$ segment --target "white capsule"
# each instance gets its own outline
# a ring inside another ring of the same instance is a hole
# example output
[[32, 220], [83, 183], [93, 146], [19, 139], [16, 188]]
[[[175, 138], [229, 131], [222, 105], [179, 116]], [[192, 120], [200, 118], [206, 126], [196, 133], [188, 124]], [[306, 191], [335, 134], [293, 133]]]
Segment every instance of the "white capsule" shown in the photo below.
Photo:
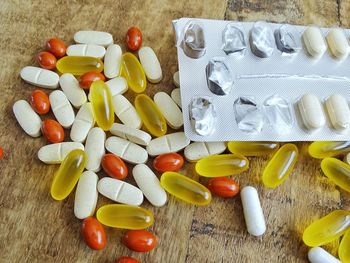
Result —
[[344, 156], [343, 160], [344, 162], [350, 165], [350, 153], [348, 153]]
[[179, 72], [179, 71], [178, 71], [174, 73], [173, 76], [173, 82], [177, 88], [180, 88]]
[[226, 144], [223, 142], [193, 142], [186, 147], [184, 151], [185, 158], [190, 162], [194, 162], [205, 157], [212, 155], [219, 154], [223, 153], [226, 149]]
[[65, 94], [60, 90], [56, 90], [52, 92], [51, 92], [49, 96], [50, 104], [51, 104], [51, 108], [57, 121], [65, 128], [70, 128], [74, 121], [75, 117], [73, 109]]
[[151, 140], [152, 139], [150, 134], [141, 130], [124, 125], [125, 124], [114, 123], [111, 129], [110, 130], [111, 134], [115, 135], [124, 139], [126, 139], [137, 144], [147, 146]]
[[75, 108], [80, 108], [83, 104], [87, 102], [87, 98], [85, 93], [83, 89], [82, 88], [81, 89], [78, 81], [73, 75], [69, 73], [65, 73], [60, 76], [60, 81], [59, 79], [60, 86], [66, 96], [71, 103]]
[[308, 258], [311, 263], [341, 263], [339, 260], [322, 248], [320, 247], [314, 247], [310, 249], [308, 253]]
[[98, 176], [94, 172], [90, 171], [86, 171], [82, 173], [82, 174], [78, 182], [75, 194], [74, 211], [74, 215], [79, 219], [84, 219], [94, 214], [97, 202], [98, 197], [97, 184], [98, 180]]
[[178, 88], [174, 89], [171, 93], [171, 97], [177, 105], [181, 108], [182, 108], [181, 97], [180, 88]]
[[107, 139], [105, 145], [106, 149], [110, 152], [116, 155], [121, 158], [125, 161], [133, 164], [146, 163], [148, 159], [148, 155], [146, 150], [140, 146], [134, 143], [128, 141], [122, 138], [121, 138], [113, 136]]
[[142, 204], [143, 200], [143, 195], [140, 189], [130, 184], [120, 180], [107, 177], [103, 177], [98, 183], [97, 187], [99, 193], [108, 198], [116, 202], [125, 204], [138, 206]]
[[118, 76], [119, 77], [122, 58], [122, 51], [119, 45], [113, 44], [109, 45], [106, 51], [104, 62], [104, 75], [108, 78], [114, 78]]
[[46, 145], [40, 148], [38, 152], [38, 159], [43, 162], [47, 164], [57, 164], [61, 163], [68, 154], [70, 152], [73, 150], [77, 149], [84, 150], [84, 145], [78, 142], [63, 142], [61, 143], [57, 143]]
[[348, 56], [350, 49], [349, 43], [342, 29], [338, 28], [334, 28], [329, 31], [329, 32], [326, 38], [328, 45], [330, 51], [333, 56], [341, 60], [345, 59]]
[[59, 76], [58, 74], [54, 72], [49, 70], [31, 66], [26, 66], [21, 70], [20, 75], [23, 80], [33, 85], [44, 88], [52, 89], [56, 89], [58, 86], [59, 80]]
[[106, 52], [106, 50], [103, 46], [92, 44], [74, 44], [76, 45], [72, 45], [68, 46], [66, 52], [68, 56], [86, 56], [93, 57], [101, 59], [103, 58]]
[[41, 134], [41, 120], [38, 114], [33, 110], [28, 102], [24, 100], [19, 100], [14, 103], [13, 107], [13, 111], [16, 118], [19, 124], [24, 131], [29, 135], [33, 137], [39, 137]]
[[325, 52], [327, 49], [327, 47], [323, 36], [322, 33], [319, 28], [314, 26], [309, 26], [304, 32], [302, 36], [302, 39], [305, 45], [306, 50], [310, 56], [317, 58], [321, 57]]
[[87, 44], [93, 44], [102, 46], [106, 47], [113, 43], [113, 38], [111, 34], [106, 32], [96, 31], [91, 31], [88, 30], [84, 31], [80, 31], [76, 32], [74, 36], [74, 40], [76, 43]]
[[125, 93], [128, 89], [128, 87], [126, 79], [123, 77], [116, 77], [105, 82], [109, 89], [112, 97], [116, 95]]
[[100, 169], [101, 160], [105, 152], [104, 143], [105, 145], [106, 136], [105, 132], [100, 128], [99, 127], [95, 127], [90, 130], [87, 136], [87, 137], [85, 145], [85, 150], [87, 157], [86, 165], [86, 169], [94, 172], [98, 172]]
[[313, 94], [309, 93], [307, 93], [302, 96], [298, 102], [298, 106], [301, 118], [306, 129], [310, 131], [311, 132], [319, 129], [323, 127], [324, 126], [326, 121], [325, 118], [321, 103], [320, 102], [318, 98]]
[[338, 94], [333, 94], [327, 99], [325, 103], [329, 118], [334, 129], [338, 130], [339, 131], [343, 131], [349, 128], [350, 126], [350, 111], [348, 103], [346, 99], [342, 96]]
[[168, 134], [154, 139], [150, 141], [146, 148], [149, 155], [154, 156], [167, 153], [176, 152], [177, 152], [183, 149], [188, 145], [189, 145], [190, 141], [185, 135], [184, 132], [178, 132], [176, 133]]
[[149, 82], [153, 83], [157, 83], [161, 81], [162, 77], [162, 72], [161, 68], [160, 63], [155, 53], [152, 48], [148, 47], [141, 47], [139, 51], [138, 52], [140, 62], [144, 70], [146, 76]]
[[71, 137], [72, 141], [79, 142], [84, 142], [91, 128], [94, 126], [95, 122], [92, 109], [91, 103], [86, 103], [81, 106], [81, 107], [78, 112], [72, 126], [70, 134], [70, 139]]
[[183, 118], [181, 110], [168, 94], [164, 92], [159, 92], [154, 95], [154, 101], [163, 115], [167, 122], [170, 127], [174, 129], [179, 129], [182, 125], [183, 127]]
[[130, 127], [139, 129], [141, 127], [142, 123], [141, 119], [136, 111], [136, 110], [132, 104], [131, 104], [127, 98], [122, 95], [118, 94], [120, 95], [115, 95], [112, 99], [113, 106], [115, 113], [122, 123], [126, 124], [125, 125]]
[[246, 222], [247, 230], [251, 235], [256, 236], [260, 236], [264, 234], [266, 230], [265, 220], [257, 191], [254, 187], [250, 186], [246, 186], [240, 192], [243, 209], [245, 221]]

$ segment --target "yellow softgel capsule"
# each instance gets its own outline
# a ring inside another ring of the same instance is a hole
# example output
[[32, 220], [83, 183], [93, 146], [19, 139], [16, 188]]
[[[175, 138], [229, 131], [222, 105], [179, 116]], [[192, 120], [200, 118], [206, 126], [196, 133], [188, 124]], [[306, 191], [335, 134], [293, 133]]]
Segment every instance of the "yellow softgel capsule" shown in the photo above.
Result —
[[270, 188], [274, 188], [281, 184], [285, 180], [286, 180], [289, 175], [294, 167], [295, 163], [297, 162], [298, 156], [298, 148], [293, 144], [285, 144], [276, 152], [268, 163], [264, 170], [262, 178], [263, 183], [266, 187]]
[[346, 164], [346, 163], [335, 158], [328, 157], [328, 158], [323, 159], [321, 163], [321, 168], [324, 174], [332, 181], [337, 185], [343, 189], [349, 192], [350, 192], [350, 165]]
[[201, 184], [181, 174], [174, 172], [166, 172], [162, 174], [160, 182], [162, 187], [169, 193], [182, 200], [188, 203], [201, 206], [210, 204], [212, 198], [210, 190]]
[[209, 177], [217, 177], [228, 176], [241, 173], [247, 170], [249, 166], [249, 162], [247, 158], [239, 154], [223, 154], [221, 155], [214, 155], [206, 157], [200, 160], [196, 164], [195, 169], [198, 174], [202, 176]]
[[105, 131], [110, 130], [114, 122], [114, 113], [112, 101], [112, 97], [109, 89], [105, 83], [101, 80], [93, 82], [90, 88], [91, 102], [94, 116], [98, 126]]
[[341, 242], [338, 249], [338, 254], [341, 261], [342, 262], [350, 262], [350, 228], [347, 229], [349, 230], [347, 230], [342, 238]]
[[347, 229], [350, 225], [350, 212], [342, 210], [336, 210], [317, 220], [307, 227], [303, 234], [303, 240], [306, 245], [313, 247], [320, 246], [329, 243], [343, 235]]
[[103, 62], [99, 59], [94, 57], [82, 56], [65, 56], [57, 61], [56, 67], [57, 69], [61, 74], [66, 73], [70, 73], [74, 75], [83, 75], [84, 73], [93, 71], [94, 72], [100, 72], [102, 71], [104, 67]]
[[236, 153], [240, 154], [244, 156], [260, 156], [269, 155], [274, 153], [278, 150], [279, 146], [279, 143], [273, 142], [253, 142], [234, 141], [230, 141], [228, 144], [228, 148], [231, 153]]
[[99, 222], [107, 226], [117, 228], [137, 230], [138, 229], [144, 229], [152, 225], [154, 220], [153, 215], [149, 210], [136, 206], [127, 205], [119, 204], [114, 204], [110, 205], [106, 205], [99, 208], [96, 214], [96, 216]]
[[139, 93], [143, 92], [146, 88], [147, 84], [146, 77], [143, 69], [139, 61], [136, 56], [131, 53], [127, 52], [122, 57], [121, 75], [127, 80], [128, 85], [134, 92]]
[[157, 106], [154, 102], [149, 96], [142, 94], [138, 95], [137, 95], [134, 102], [136, 110], [140, 116], [144, 125], [149, 132], [153, 135], [157, 137], [159, 137], [165, 135], [167, 131], [167, 126], [166, 121], [164, 117]]
[[309, 145], [308, 151], [310, 155], [311, 156], [315, 158], [322, 159], [327, 157], [331, 157], [346, 153], [350, 151], [350, 141], [317, 141], [319, 142], [314, 142]]
[[72, 191], [79, 179], [85, 167], [87, 158], [85, 152], [82, 150], [78, 149], [70, 152], [63, 161], [60, 166], [54, 177], [53, 182], [51, 188], [51, 195], [53, 199], [58, 200], [62, 200], [66, 198]]

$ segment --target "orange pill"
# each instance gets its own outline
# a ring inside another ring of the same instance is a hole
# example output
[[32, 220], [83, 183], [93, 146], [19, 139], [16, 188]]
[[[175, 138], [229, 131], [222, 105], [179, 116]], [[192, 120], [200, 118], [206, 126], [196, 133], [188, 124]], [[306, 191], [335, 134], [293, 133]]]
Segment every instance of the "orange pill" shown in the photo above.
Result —
[[96, 72], [88, 72], [84, 74], [80, 77], [79, 83], [80, 85], [83, 89], [90, 89], [90, 87], [93, 81], [100, 80], [105, 81], [105, 77], [102, 73]]
[[124, 161], [117, 156], [113, 154], [106, 154], [102, 157], [101, 164], [101, 165], [103, 169], [109, 176], [117, 179], [122, 180], [126, 178], [128, 174], [128, 170], [126, 165], [125, 165]]
[[172, 171], [176, 171], [180, 170], [184, 163], [184, 159], [183, 158], [180, 154], [176, 153], [165, 153], [167, 154], [162, 154], [156, 157], [153, 162], [153, 166], [156, 170], [161, 172]]
[[40, 66], [41, 67], [45, 69], [54, 69], [56, 66], [57, 61], [56, 57], [52, 54], [48, 52], [44, 51], [42, 52], [40, 52], [37, 57], [37, 61]]
[[56, 121], [52, 119], [47, 119], [42, 122], [42, 124], [41, 129], [43, 134], [48, 141], [52, 143], [58, 143], [63, 141], [64, 139], [64, 131], [61, 125]]
[[0, 147], [0, 160], [3, 159], [4, 155], [4, 151], [2, 147]]
[[56, 58], [60, 58], [64, 56], [66, 53], [66, 46], [64, 42], [59, 39], [55, 38], [52, 38], [48, 40], [46, 44], [46, 47], [48, 51], [56, 56]]
[[30, 102], [34, 110], [39, 114], [45, 114], [49, 112], [50, 108], [50, 103], [48, 95], [44, 92], [40, 90], [34, 90], [31, 94], [30, 98]]

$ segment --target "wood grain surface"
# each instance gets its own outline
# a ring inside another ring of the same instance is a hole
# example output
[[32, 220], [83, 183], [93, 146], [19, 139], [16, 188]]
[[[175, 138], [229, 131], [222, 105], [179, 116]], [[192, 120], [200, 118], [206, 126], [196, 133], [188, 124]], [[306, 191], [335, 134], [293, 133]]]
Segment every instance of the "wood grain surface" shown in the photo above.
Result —
[[[124, 231], [107, 227], [108, 243], [103, 251], [93, 251], [86, 246], [80, 236], [81, 221], [75, 218], [73, 213], [74, 193], [61, 203], [50, 198], [50, 187], [57, 165], [45, 165], [36, 158], [38, 149], [47, 143], [42, 137], [34, 139], [26, 135], [17, 124], [12, 111], [12, 105], [16, 100], [27, 99], [35, 87], [25, 83], [19, 77], [19, 70], [26, 65], [36, 65], [35, 55], [44, 48], [45, 41], [51, 37], [59, 37], [69, 44], [73, 43], [73, 34], [78, 30], [89, 29], [111, 32], [115, 40], [125, 51], [124, 38], [129, 26], [138, 26], [143, 31], [144, 45], [152, 46], [160, 60], [165, 78], [157, 85], [148, 85], [147, 94], [151, 96], [161, 90], [170, 93], [173, 88], [172, 75], [177, 69], [177, 59], [171, 20], [182, 17], [203, 17], [207, 18], [252, 21], [261, 19], [270, 21], [297, 24], [317, 24], [323, 26], [339, 25], [350, 28], [349, 12], [350, 2], [341, 0], [303, 1], [236, 0], [226, 1], [215, 0], [199, 1], [192, 0], [70, 1], [20, 1], [0, 0], [0, 145], [5, 151], [5, 157], [0, 162], [0, 262], [114, 262], [118, 256], [131, 255], [143, 262], [166, 262], [307, 262], [307, 248], [301, 240], [303, 230], [314, 220], [335, 209], [350, 209], [350, 195], [338, 189], [323, 176], [318, 161], [307, 156], [308, 143], [298, 143], [301, 155], [295, 168], [289, 178], [275, 190], [262, 188], [261, 175], [268, 158], [249, 158], [252, 164], [247, 172], [234, 177], [242, 186], [252, 185], [258, 188], [267, 223], [267, 233], [259, 238], [248, 235], [245, 226], [240, 198], [225, 199], [213, 198], [213, 202], [207, 207], [195, 207], [170, 197], [167, 205], [161, 208], [154, 208], [146, 200], [143, 206], [154, 212], [155, 222], [150, 229], [158, 238], [158, 246], [149, 253], [133, 253], [120, 243]], [[180, 171], [206, 185], [206, 180], [195, 175], [193, 164], [188, 164]], [[325, 247], [333, 254], [337, 253], [338, 240]], [[111, 202], [100, 195], [97, 207]], [[133, 100], [134, 95], [130, 90], [125, 96]], [[133, 179], [129, 176], [128, 182], [135, 183]], [[100, 171], [99, 176], [106, 176]]]

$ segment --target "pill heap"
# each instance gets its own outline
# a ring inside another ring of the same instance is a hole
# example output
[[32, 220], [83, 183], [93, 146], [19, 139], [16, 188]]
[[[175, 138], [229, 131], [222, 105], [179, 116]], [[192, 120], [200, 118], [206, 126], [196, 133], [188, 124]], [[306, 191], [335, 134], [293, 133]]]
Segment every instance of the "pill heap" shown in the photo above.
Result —
[[[212, 194], [225, 198], [237, 196], [240, 187], [230, 176], [242, 173], [249, 168], [249, 160], [245, 157], [271, 155], [270, 160], [263, 171], [262, 182], [267, 188], [275, 188], [288, 178], [298, 158], [298, 149], [294, 144], [288, 143], [283, 145], [273, 142], [190, 142], [183, 132], [168, 133], [167, 126], [175, 130], [183, 127], [178, 72], [174, 74], [174, 82], [177, 88], [172, 91], [170, 96], [164, 92], [158, 92], [151, 98], [145, 94], [138, 94], [132, 104], [123, 94], [130, 88], [134, 93], [144, 93], [148, 82], [157, 83], [162, 80], [162, 70], [155, 52], [149, 47], [142, 47], [142, 33], [135, 27], [128, 29], [126, 39], [127, 48], [133, 52], [138, 51], [138, 58], [131, 52], [123, 53], [121, 47], [113, 43], [113, 36], [107, 32], [89, 31], [79, 31], [73, 36], [76, 43], [67, 47], [60, 39], [48, 39], [47, 50], [38, 54], [37, 61], [40, 67], [28, 66], [22, 69], [20, 75], [23, 80], [35, 86], [53, 90], [49, 95], [41, 90], [33, 90], [29, 104], [25, 99], [14, 102], [13, 111], [19, 124], [28, 135], [38, 138], [42, 133], [49, 143], [38, 150], [38, 159], [47, 164], [60, 164], [51, 186], [51, 197], [56, 200], [63, 200], [75, 189], [74, 215], [82, 221], [81, 233], [86, 244], [91, 248], [97, 250], [103, 249], [106, 244], [105, 226], [129, 230], [123, 238], [123, 244], [135, 252], [148, 252], [156, 246], [157, 240], [153, 234], [145, 229], [153, 224], [153, 214], [147, 209], [140, 207], [145, 197], [155, 208], [167, 204], [168, 193], [185, 202], [195, 205], [208, 205], [212, 200]], [[310, 262], [319, 262], [319, 258], [323, 258], [324, 262], [333, 262], [334, 257], [320, 247], [344, 234], [339, 250], [339, 257], [345, 262], [349, 262], [350, 227], [350, 212], [338, 210], [315, 222], [304, 231], [304, 243], [314, 248], [309, 253]], [[346, 142], [314, 142], [309, 149], [311, 157], [324, 158], [320, 166], [328, 178], [344, 189], [350, 192], [350, 165], [332, 157], [350, 150], [350, 144]], [[267, 229], [257, 190], [251, 186], [244, 186], [240, 192], [247, 230], [252, 236], [262, 236]], [[183, 151], [186, 161], [195, 163], [195, 171], [201, 176], [210, 178], [207, 187], [179, 172], [184, 164], [184, 158], [178, 152]], [[99, 207], [94, 218], [99, 193], [117, 203]], [[129, 172], [125, 162], [134, 165], [132, 173], [137, 186], [125, 182]], [[116, 262], [140, 262], [130, 257], [120, 257]], [[56, 119], [41, 119], [40, 115], [46, 115], [51, 109]], [[153, 159], [153, 168], [145, 165], [150, 155]], [[70, 129], [70, 142], [64, 136], [64, 129]], [[105, 176], [101, 178], [96, 174], [102, 168]], [[162, 173], [160, 181], [153, 170]], [[115, 115], [119, 118], [120, 123], [115, 122]]]

